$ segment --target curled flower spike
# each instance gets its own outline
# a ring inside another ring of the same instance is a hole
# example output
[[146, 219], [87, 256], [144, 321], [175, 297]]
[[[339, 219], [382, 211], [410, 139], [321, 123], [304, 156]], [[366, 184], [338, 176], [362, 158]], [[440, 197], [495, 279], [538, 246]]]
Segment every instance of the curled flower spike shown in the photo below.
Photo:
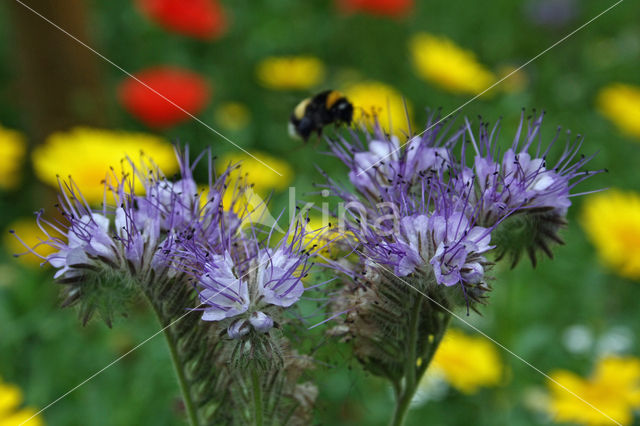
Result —
[[[265, 400], [278, 399], [278, 409], [264, 411], [269, 424], [286, 424], [293, 418], [308, 417], [314, 396], [305, 402], [296, 401], [298, 375], [286, 339], [277, 329], [289, 319], [283, 313], [299, 300], [305, 290], [302, 279], [310, 269], [309, 254], [303, 242], [310, 241], [301, 222], [296, 223], [279, 243], [271, 244], [271, 233], [264, 239], [262, 227], [240, 227], [251, 213], [239, 198], [248, 187], [245, 179], [230, 176], [239, 166], [231, 164], [220, 176], [214, 171], [212, 154], [207, 150], [191, 163], [187, 147], [184, 152], [176, 151], [182, 173], [174, 179], [168, 179], [150, 158], [141, 155], [141, 162], [123, 159], [122, 168], [133, 172], [117, 174], [113, 168], [104, 181], [104, 202], [100, 208], [92, 208], [83, 197], [73, 180], [58, 182], [61, 190], [59, 209], [63, 218], [59, 221], [46, 221], [39, 212], [36, 221], [47, 238], [39, 244], [49, 246], [54, 252], [40, 258], [57, 269], [55, 276], [64, 287], [64, 305], [76, 304], [85, 323], [97, 312], [110, 327], [114, 315], [127, 313], [127, 305], [138, 296], [144, 298], [159, 321], [171, 352], [187, 415], [191, 424], [246, 424], [244, 371], [268, 370], [269, 377], [264, 377]], [[194, 169], [199, 162], [208, 162], [208, 185], [198, 186], [194, 178]], [[252, 384], [262, 387], [259, 376]]]
[[466, 187], [480, 225], [489, 227], [499, 224], [496, 234], [497, 260], [507, 255], [511, 258], [511, 264], [515, 267], [523, 252], [527, 252], [532, 263], [536, 264], [538, 250], [552, 258], [551, 244], [564, 244], [558, 233], [566, 224], [566, 213], [571, 204], [570, 198], [579, 194], [570, 194], [573, 188], [587, 178], [602, 171], [588, 171], [583, 168], [593, 157], [579, 155], [583, 139], [579, 135], [574, 142], [568, 142], [556, 163], [549, 167], [547, 159], [560, 134], [560, 128], [551, 142], [544, 148], [541, 139], [541, 129], [544, 113], [526, 119], [523, 112], [512, 146], [500, 156], [497, 146], [499, 122], [490, 131], [487, 124], [483, 123], [476, 138], [467, 120], [465, 128], [474, 150], [473, 167], [468, 168], [463, 165], [455, 183], [458, 191], [464, 193]]
[[[548, 168], [547, 156], [560, 135], [560, 128], [551, 142], [543, 151], [540, 132], [544, 114], [526, 119], [523, 112], [512, 146], [500, 157], [496, 144], [499, 131], [498, 122], [489, 133], [487, 124], [482, 124], [477, 139], [474, 135], [469, 122], [466, 122], [466, 130], [475, 152], [473, 170], [463, 169], [459, 185], [468, 185], [470, 176], [475, 177], [476, 196], [482, 212], [479, 216], [481, 222], [488, 225], [494, 224], [508, 211], [521, 210], [552, 210], [564, 216], [570, 204], [570, 190], [594, 172], [580, 171], [592, 157], [578, 156], [582, 142], [582, 136], [573, 144], [567, 144], [561, 156], [553, 166]], [[534, 144], [538, 145], [533, 155], [529, 152]], [[525, 123], [527, 124], [526, 134], [522, 129]]]
[[[175, 182], [169, 181], [151, 160], [141, 155], [141, 161], [136, 163], [130, 159], [123, 160], [128, 164], [123, 169], [132, 168], [133, 173], [118, 176], [114, 169], [105, 179], [104, 201], [101, 208], [93, 209], [83, 197], [80, 190], [71, 178], [67, 182], [59, 181], [60, 193], [58, 208], [64, 220], [53, 222], [44, 219], [42, 211], [37, 213], [36, 221], [48, 239], [40, 243], [56, 250], [42, 259], [57, 269], [54, 278], [66, 285], [63, 306], [79, 303], [82, 320], [86, 323], [97, 309], [109, 325], [115, 313], [123, 310], [135, 286], [155, 285], [176, 278], [177, 273], [170, 255], [178, 240], [188, 238], [192, 230], [192, 222], [207, 214], [206, 226], [201, 226], [203, 238], [219, 239], [225, 223], [240, 223], [227, 218], [233, 213], [225, 212], [218, 205], [230, 170], [217, 177], [210, 167], [209, 201], [201, 203], [191, 171], [200, 158], [190, 165], [187, 149], [184, 155], [176, 151], [181, 165], [182, 177]], [[50, 230], [67, 238], [55, 237]]]
[[[590, 158], [577, 157], [581, 143], [568, 144], [555, 165], [549, 168], [546, 159], [552, 146], [542, 149], [540, 141], [541, 114], [533, 119], [522, 119], [511, 147], [502, 155], [497, 148], [498, 124], [490, 131], [484, 122], [476, 138], [467, 120], [462, 128], [449, 132], [451, 124], [444, 126], [433, 115], [421, 136], [408, 136], [405, 143], [382, 132], [379, 127], [372, 132], [363, 129], [364, 141], [353, 131], [351, 143], [342, 138], [329, 143], [333, 153], [349, 167], [349, 180], [354, 189], [339, 184], [326, 175], [327, 183], [321, 187], [329, 190], [344, 202], [335, 214], [350, 253], [340, 259], [328, 259], [323, 265], [343, 274], [343, 287], [339, 289], [330, 307], [331, 318], [337, 318], [338, 325], [329, 331], [330, 336], [341, 336], [352, 344], [354, 354], [367, 371], [392, 381], [397, 403], [392, 424], [401, 424], [421, 378], [432, 359], [445, 332], [454, 308], [464, 306], [476, 310], [476, 303], [484, 303], [490, 289], [488, 271], [493, 264], [486, 259], [494, 249], [498, 260], [509, 253], [515, 263], [523, 250], [527, 251], [535, 264], [535, 253], [539, 248], [551, 256], [549, 242], [560, 241], [557, 232], [564, 222], [573, 187], [590, 175], [580, 170]], [[467, 140], [475, 151], [472, 159], [467, 158]]]
[[[554, 165], [549, 167], [546, 160], [560, 132], [547, 147], [543, 147], [540, 134], [543, 114], [533, 117], [522, 117], [511, 147], [501, 155], [497, 147], [499, 123], [491, 129], [483, 122], [476, 137], [467, 119], [463, 127], [450, 132], [451, 124], [438, 123], [437, 116], [431, 116], [426, 129], [420, 137], [408, 137], [407, 142], [401, 145], [395, 136], [386, 135], [378, 128], [371, 133], [365, 132], [366, 144], [354, 133], [355, 142], [347, 142], [344, 138], [331, 142], [332, 152], [350, 168], [349, 179], [357, 191], [353, 192], [328, 178], [328, 184], [324, 186], [343, 199], [351, 212], [356, 241], [368, 241], [376, 259], [392, 267], [402, 277], [414, 269], [420, 260], [433, 267], [440, 283], [454, 284], [454, 276], [460, 283], [464, 274], [475, 281], [482, 264], [487, 263], [482, 255], [480, 265], [463, 266], [463, 247], [470, 247], [469, 242], [442, 241], [437, 260], [433, 257], [438, 247], [433, 247], [430, 257], [417, 256], [415, 250], [406, 252], [388, 245], [402, 242], [402, 233], [380, 239], [380, 229], [384, 228], [384, 234], [392, 234], [390, 227], [396, 230], [411, 227], [410, 221], [421, 215], [421, 232], [426, 232], [432, 216], [451, 217], [461, 211], [466, 219], [456, 216], [463, 232], [469, 232], [476, 226], [490, 239], [493, 232], [495, 246], [483, 246], [479, 254], [495, 247], [498, 260], [508, 254], [514, 265], [522, 252], [527, 252], [535, 266], [536, 252], [541, 251], [551, 257], [551, 244], [563, 242], [557, 233], [565, 224], [572, 188], [594, 173], [582, 170], [591, 157], [578, 156], [581, 146], [581, 138], [567, 145]], [[467, 140], [474, 151], [473, 157], [468, 159]], [[371, 236], [365, 224], [379, 228]]]

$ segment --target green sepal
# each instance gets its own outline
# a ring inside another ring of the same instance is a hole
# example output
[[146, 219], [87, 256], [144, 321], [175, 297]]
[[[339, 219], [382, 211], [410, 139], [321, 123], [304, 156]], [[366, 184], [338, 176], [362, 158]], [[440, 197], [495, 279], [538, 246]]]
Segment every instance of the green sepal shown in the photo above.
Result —
[[85, 272], [81, 276], [71, 279], [61, 280], [60, 284], [64, 285], [62, 307], [77, 306], [80, 320], [84, 326], [97, 314], [105, 323], [108, 327], [112, 327], [114, 318], [118, 316], [126, 317], [128, 310], [138, 293], [135, 283], [127, 273], [107, 267], [103, 268], [82, 268], [78, 266], [73, 266]]
[[527, 254], [533, 266], [536, 267], [539, 252], [553, 259], [552, 247], [556, 244], [564, 245], [564, 241], [559, 237], [559, 231], [567, 225], [566, 218], [555, 210], [543, 209], [537, 210], [529, 210], [517, 213], [509, 217], [499, 224], [493, 234], [492, 243], [496, 245], [496, 262], [508, 256], [511, 268], [515, 267], [521, 258], [523, 253]]

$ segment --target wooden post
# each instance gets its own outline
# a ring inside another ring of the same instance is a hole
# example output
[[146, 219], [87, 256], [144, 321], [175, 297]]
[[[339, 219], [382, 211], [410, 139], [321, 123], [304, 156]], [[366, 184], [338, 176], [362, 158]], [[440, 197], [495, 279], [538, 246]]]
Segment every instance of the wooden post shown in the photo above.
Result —
[[[53, 131], [67, 129], [71, 126], [79, 124], [106, 126], [106, 100], [100, 72], [102, 59], [70, 37], [18, 2], [10, 0], [12, 34], [14, 35], [13, 52], [16, 76], [13, 88], [16, 104], [24, 110], [25, 124], [32, 143], [37, 144]], [[25, 4], [87, 44], [99, 50], [91, 39], [89, 32], [90, 23], [85, 0], [20, 0]]]

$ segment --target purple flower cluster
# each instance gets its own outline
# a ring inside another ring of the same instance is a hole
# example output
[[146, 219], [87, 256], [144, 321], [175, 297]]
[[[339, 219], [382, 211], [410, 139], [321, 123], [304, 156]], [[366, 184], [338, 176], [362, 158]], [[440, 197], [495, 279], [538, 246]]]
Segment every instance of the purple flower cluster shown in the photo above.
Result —
[[430, 175], [441, 175], [452, 166], [452, 159], [450, 148], [456, 144], [462, 133], [462, 129], [447, 135], [451, 123], [440, 123], [432, 116], [427, 125], [427, 129], [422, 135], [414, 137], [401, 146], [398, 137], [386, 135], [380, 127], [375, 128], [372, 133], [366, 133], [367, 140], [363, 141], [356, 133], [352, 133], [352, 143], [343, 138], [338, 141], [329, 141], [333, 151], [350, 169], [348, 176], [351, 182], [361, 195], [371, 201], [376, 202], [381, 198], [386, 202], [400, 191], [406, 192]]
[[477, 226], [470, 226], [469, 221], [461, 212], [456, 212], [447, 217], [439, 214], [425, 215], [418, 215], [403, 217], [400, 222], [400, 233], [398, 237], [398, 243], [404, 245], [396, 270], [397, 275], [405, 276], [426, 265], [430, 265], [433, 270], [437, 282], [449, 286], [454, 285], [462, 281], [476, 284], [482, 280], [484, 274], [483, 265], [487, 260], [480, 255], [490, 249], [490, 234], [487, 229]]
[[[58, 208], [64, 221], [51, 222], [43, 219], [41, 211], [37, 216], [38, 223], [49, 238], [43, 243], [57, 249], [54, 253], [43, 259], [57, 269], [55, 278], [67, 281], [79, 280], [89, 271], [103, 270], [118, 271], [132, 279], [145, 283], [152, 275], [156, 278], [170, 269], [170, 249], [181, 236], [191, 232], [191, 224], [205, 214], [208, 218], [209, 227], [203, 227], [205, 238], [216, 236], [220, 224], [234, 221], [225, 219], [229, 214], [221, 210], [220, 199], [229, 170], [215, 180], [211, 179], [207, 189], [210, 199], [203, 201], [193, 178], [187, 150], [183, 156], [178, 153], [182, 171], [181, 180], [171, 183], [149, 159], [141, 154], [139, 163], [129, 159], [124, 160], [132, 172], [118, 175], [114, 170], [106, 177], [104, 201], [100, 209], [94, 209], [83, 198], [81, 192], [71, 178], [66, 182], [60, 182], [60, 194]], [[67, 237], [61, 239], [55, 233]]]
[[[368, 271], [372, 263], [391, 268], [397, 276], [402, 277], [413, 274], [446, 286], [484, 287], [486, 267], [490, 264], [484, 256], [501, 241], [492, 243], [492, 236], [508, 218], [540, 215], [545, 220], [560, 223], [566, 215], [573, 187], [590, 174], [580, 170], [590, 158], [578, 157], [581, 142], [568, 143], [553, 167], [547, 166], [547, 157], [559, 134], [546, 148], [542, 148], [540, 130], [543, 114], [532, 118], [522, 118], [511, 147], [502, 154], [497, 144], [499, 123], [490, 130], [486, 123], [481, 123], [477, 136], [467, 120], [462, 128], [450, 132], [450, 126], [439, 122], [432, 116], [424, 132], [401, 145], [396, 137], [386, 135], [378, 128], [372, 134], [365, 131], [366, 145], [354, 131], [352, 143], [343, 138], [330, 142], [333, 153], [350, 168], [349, 179], [355, 191], [329, 178], [326, 186], [345, 202], [346, 209], [338, 219], [341, 226], [352, 236], [351, 245], [360, 255], [361, 268]], [[546, 249], [545, 236], [557, 240], [556, 227], [540, 226], [540, 233], [545, 234], [533, 241]], [[357, 277], [359, 266], [344, 267], [344, 262], [334, 262], [336, 268]], [[473, 148], [473, 156], [469, 160], [468, 145]]]
[[230, 235], [225, 239], [218, 242], [207, 241], [196, 238], [183, 242], [180, 259], [181, 268], [194, 277], [199, 292], [200, 308], [203, 312], [202, 319], [206, 321], [224, 321], [229, 337], [236, 339], [241, 338], [253, 330], [259, 333], [268, 332], [274, 325], [274, 314], [296, 303], [301, 297], [305, 290], [302, 280], [312, 266], [306, 248], [311, 241], [306, 233], [304, 223], [296, 222], [276, 245], [270, 243], [272, 232], [264, 239], [259, 237], [259, 230], [252, 226], [250, 230]]
[[[466, 215], [471, 209], [457, 210], [443, 200], [446, 192], [435, 198], [435, 181], [430, 179], [430, 194], [417, 200], [411, 197], [411, 193], [406, 193], [402, 204], [392, 206], [389, 202], [377, 203], [376, 207], [362, 207], [348, 212], [350, 218], [341, 224], [348, 230], [347, 234], [353, 236], [352, 244], [360, 256], [363, 264], [370, 268], [371, 264], [392, 268], [394, 274], [401, 278], [410, 275], [422, 276], [446, 286], [452, 286], [460, 283], [470, 286], [482, 285], [487, 261], [484, 254], [493, 248], [491, 241], [491, 229], [476, 225], [473, 218]], [[399, 198], [400, 194], [394, 194], [395, 199]]]
[[[547, 157], [560, 134], [560, 128], [551, 143], [543, 150], [540, 132], [543, 114], [528, 120], [526, 132], [523, 131], [524, 117], [522, 118], [511, 147], [501, 155], [497, 146], [498, 124], [489, 132], [486, 124], [481, 125], [478, 137], [474, 137], [473, 131], [468, 121], [466, 123], [466, 133], [474, 150], [473, 165], [468, 167], [461, 163], [455, 177], [458, 192], [465, 194], [465, 188], [474, 187], [469, 202], [478, 209], [478, 221], [486, 226], [494, 225], [507, 216], [516, 212], [529, 210], [552, 211], [561, 216], [565, 216], [570, 205], [571, 189], [589, 176], [589, 172], [580, 170], [591, 159], [583, 156], [577, 158], [581, 145], [581, 138], [572, 144], [567, 144], [555, 164], [549, 168], [547, 164]], [[535, 155], [530, 153], [535, 146]]]
[[[105, 180], [104, 201], [100, 209], [94, 209], [85, 201], [74, 182], [60, 182], [60, 202], [58, 207], [64, 220], [54, 222], [43, 219], [41, 211], [37, 216], [38, 223], [49, 238], [42, 243], [55, 248], [55, 252], [43, 259], [57, 269], [55, 278], [68, 285], [65, 304], [78, 303], [98, 304], [100, 296], [89, 292], [117, 292], [117, 288], [158, 287], [165, 284], [183, 286], [195, 278], [200, 306], [190, 308], [203, 309], [203, 320], [210, 321], [234, 320], [228, 326], [230, 336], [236, 338], [246, 335], [250, 327], [264, 333], [274, 325], [272, 314], [279, 308], [286, 308], [298, 301], [305, 290], [301, 279], [309, 270], [310, 264], [305, 246], [309, 239], [305, 235], [305, 227], [300, 224], [293, 226], [280, 243], [271, 248], [271, 232], [267, 238], [259, 238], [260, 230], [253, 226], [242, 226], [251, 213], [242, 198], [247, 187], [243, 179], [230, 183], [230, 173], [239, 165], [232, 165], [218, 177], [214, 172], [210, 152], [205, 152], [190, 164], [188, 147], [183, 154], [177, 152], [181, 170], [179, 180], [168, 180], [151, 160], [141, 155], [139, 161], [123, 160], [129, 172], [119, 174], [112, 170]], [[192, 171], [208, 153], [209, 173], [208, 186], [198, 187]], [[86, 312], [93, 312], [94, 308], [88, 305]]]

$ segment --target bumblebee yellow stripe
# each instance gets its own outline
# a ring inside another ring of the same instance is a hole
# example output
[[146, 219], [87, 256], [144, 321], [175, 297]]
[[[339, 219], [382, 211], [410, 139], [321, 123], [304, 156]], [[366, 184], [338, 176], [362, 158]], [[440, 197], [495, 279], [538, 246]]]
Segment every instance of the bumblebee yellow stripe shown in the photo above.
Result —
[[336, 91], [332, 91], [327, 95], [326, 102], [326, 108], [329, 109], [340, 99], [343, 97], [343, 93]]
[[307, 107], [309, 104], [312, 98], [308, 98], [303, 100], [295, 107], [294, 112], [294, 117], [299, 120], [303, 118]]

